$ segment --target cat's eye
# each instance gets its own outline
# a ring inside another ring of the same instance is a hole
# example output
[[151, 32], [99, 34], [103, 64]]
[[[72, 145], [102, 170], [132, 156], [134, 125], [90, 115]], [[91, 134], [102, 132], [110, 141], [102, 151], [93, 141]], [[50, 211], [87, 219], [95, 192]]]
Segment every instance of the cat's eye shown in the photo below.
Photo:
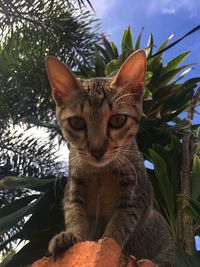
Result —
[[72, 129], [73, 128], [75, 130], [84, 130], [86, 128], [86, 124], [85, 120], [81, 117], [77, 116], [72, 117], [68, 118], [68, 122]]
[[110, 127], [115, 129], [120, 128], [121, 128], [125, 125], [127, 118], [127, 116], [123, 114], [118, 114], [111, 116], [111, 117], [109, 121], [109, 125]]

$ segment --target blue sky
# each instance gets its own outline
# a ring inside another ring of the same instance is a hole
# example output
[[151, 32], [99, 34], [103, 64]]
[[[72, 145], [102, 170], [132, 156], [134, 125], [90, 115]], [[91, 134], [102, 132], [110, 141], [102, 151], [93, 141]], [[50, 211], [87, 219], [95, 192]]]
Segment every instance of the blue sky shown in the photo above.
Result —
[[[152, 33], [157, 47], [173, 33], [174, 35], [173, 40], [177, 39], [200, 23], [200, 0], [180, 0], [176, 1], [172, 0], [90, 0], [96, 12], [96, 17], [100, 19], [101, 25], [101, 31], [107, 35], [110, 41], [115, 41], [119, 48], [124, 29], [131, 26], [135, 40], [138, 35], [142, 27], [144, 27], [142, 42], [143, 47], [145, 48], [150, 33]], [[188, 37], [180, 43], [165, 53], [164, 56], [167, 60], [185, 51], [191, 50], [193, 52], [184, 63], [194, 63], [192, 62], [200, 63], [200, 31]], [[200, 76], [200, 65], [197, 65], [194, 70], [190, 72], [189, 77]]]

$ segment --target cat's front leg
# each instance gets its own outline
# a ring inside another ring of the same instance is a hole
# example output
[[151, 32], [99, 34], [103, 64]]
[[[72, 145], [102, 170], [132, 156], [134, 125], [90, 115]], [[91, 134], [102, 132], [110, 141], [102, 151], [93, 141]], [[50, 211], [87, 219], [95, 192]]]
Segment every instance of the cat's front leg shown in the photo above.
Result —
[[151, 187], [148, 181], [143, 181], [143, 188], [140, 184], [140, 180], [134, 189], [133, 182], [128, 183], [126, 182], [122, 183], [122, 186], [120, 202], [118, 207], [113, 215], [110, 219], [106, 227], [103, 237], [109, 237], [113, 239], [117, 242], [121, 249], [123, 249], [126, 243], [130, 236], [134, 231], [136, 227], [140, 223], [145, 223], [145, 219], [147, 219], [149, 211], [151, 207], [152, 196]]
[[54, 258], [62, 252], [72, 246], [76, 243], [86, 240], [87, 235], [88, 231], [88, 222], [85, 208], [84, 189], [81, 183], [80, 179], [74, 177], [70, 177], [65, 190], [65, 195], [63, 201], [64, 210], [65, 222], [66, 229], [60, 233], [53, 237], [49, 244], [49, 251], [53, 256]]

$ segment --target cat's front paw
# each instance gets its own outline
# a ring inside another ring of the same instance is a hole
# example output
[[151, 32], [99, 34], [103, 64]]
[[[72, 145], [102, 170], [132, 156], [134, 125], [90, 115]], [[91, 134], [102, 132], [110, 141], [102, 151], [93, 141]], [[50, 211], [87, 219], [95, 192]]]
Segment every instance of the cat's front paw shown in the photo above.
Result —
[[49, 244], [49, 248], [48, 249], [49, 251], [55, 259], [60, 253], [61, 253], [65, 250], [77, 243], [83, 241], [83, 240], [81, 237], [70, 232], [69, 232], [64, 231], [53, 237]]

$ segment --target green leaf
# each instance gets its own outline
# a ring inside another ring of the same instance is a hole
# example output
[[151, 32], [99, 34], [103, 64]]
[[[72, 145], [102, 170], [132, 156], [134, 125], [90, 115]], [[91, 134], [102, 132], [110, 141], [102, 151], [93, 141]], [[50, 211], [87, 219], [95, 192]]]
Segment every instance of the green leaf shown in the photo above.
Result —
[[121, 44], [122, 52], [123, 53], [125, 49], [125, 40], [127, 32], [127, 29], [124, 30], [126, 31], [124, 31]]
[[166, 112], [173, 112], [184, 107], [186, 105], [188, 105], [191, 98], [194, 92], [194, 88], [188, 87], [189, 88], [185, 87], [181, 86], [181, 87], [174, 88], [175, 90], [170, 92], [169, 95], [167, 95], [163, 97], [159, 100], [156, 102], [159, 104], [163, 103], [162, 109], [163, 113]]
[[15, 201], [8, 204], [0, 209], [0, 218], [7, 216], [12, 213], [21, 208], [22, 207], [26, 206], [33, 200], [39, 197], [39, 195], [38, 194], [34, 194], [34, 195], [23, 197], [20, 199], [15, 200]]
[[[47, 240], [42, 240], [39, 242], [32, 242], [28, 243], [17, 252], [19, 253], [14, 254], [11, 259], [9, 256], [8, 256], [2, 264], [4, 265], [1, 266], [0, 264], [0, 267], [16, 267], [21, 266], [19, 267], [26, 266], [31, 266], [32, 263], [38, 259], [43, 257], [46, 254], [47, 250], [48, 244]], [[23, 262], [23, 266], [22, 264]]]
[[178, 245], [176, 247], [176, 267], [198, 267], [200, 266], [200, 262], [197, 258], [193, 256], [193, 257], [189, 255]]
[[38, 187], [45, 186], [49, 184], [53, 184], [56, 182], [55, 179], [43, 179], [28, 177], [22, 177], [16, 176], [18, 177], [12, 176], [7, 176], [0, 181], [0, 188], [7, 189], [15, 189], [22, 188], [37, 189]]
[[135, 50], [139, 50], [140, 48], [140, 43], [143, 32], [144, 30], [144, 26], [141, 30], [139, 35], [136, 41]]
[[115, 56], [113, 52], [112, 47], [110, 43], [106, 38], [104, 35], [102, 39], [103, 40], [103, 44], [105, 48], [105, 50], [110, 60], [112, 60], [116, 57]]
[[189, 52], [185, 52], [176, 57], [170, 61], [168, 62], [167, 66], [163, 69], [163, 73], [167, 73], [167, 72], [172, 70], [174, 69], [184, 61], [191, 52], [192, 51], [187, 51]]
[[132, 33], [129, 25], [128, 29], [125, 30], [123, 35], [122, 42], [122, 53], [126, 51], [127, 50], [131, 49], [132, 50], [133, 48]]
[[174, 37], [174, 34], [171, 34], [160, 46], [157, 50], [157, 52], [161, 52], [166, 46], [169, 41]]
[[98, 50], [99, 49], [95, 48], [95, 67], [96, 77], [104, 77], [105, 75], [105, 61], [103, 55], [102, 57]]
[[196, 78], [192, 78], [188, 80], [183, 83], [183, 87], [188, 88], [195, 88], [200, 81], [200, 77], [194, 77]]
[[180, 74], [178, 78], [177, 78], [175, 82], [177, 83], [179, 81], [185, 77], [185, 75], [186, 75], [192, 70], [194, 69], [192, 67], [188, 67], [190, 68], [187, 68], [181, 73]]
[[174, 195], [171, 183], [168, 176], [166, 163], [162, 157], [155, 151], [153, 149], [149, 149], [149, 152], [153, 163], [155, 167], [158, 186], [163, 197], [165, 206], [169, 214], [173, 212], [174, 206]]
[[160, 76], [163, 68], [162, 63], [162, 58], [160, 56], [153, 58], [148, 61], [147, 70], [152, 72], [153, 74], [150, 81], [149, 82], [148, 86], [151, 91], [153, 92], [157, 90], [158, 90], [158, 86], [160, 81]]
[[[52, 235], [52, 231], [57, 232], [60, 227], [60, 226], [64, 227], [64, 220], [62, 206], [61, 202], [63, 198], [63, 194], [64, 188], [59, 188], [59, 190], [54, 189], [50, 191], [46, 192], [41, 196], [41, 200], [38, 204], [34, 211], [34, 212], [29, 220], [25, 224], [21, 233], [18, 234], [19, 238], [25, 238], [28, 234], [28, 236], [32, 235], [31, 231], [39, 230], [45, 233], [47, 230], [47, 234], [48, 234]], [[37, 241], [37, 237], [33, 237], [34, 241]], [[28, 231], [29, 233], [26, 232]]]
[[110, 60], [110, 58], [107, 52], [104, 48], [97, 44], [95, 44], [95, 47], [96, 51], [100, 52], [100, 54], [101, 52], [106, 62], [109, 62]]
[[159, 80], [159, 84], [158, 88], [160, 88], [166, 85], [175, 77], [182, 71], [186, 69], [191, 66], [193, 66], [193, 64], [190, 64], [183, 66], [176, 69], [173, 69], [165, 73], [165, 71], [163, 74], [162, 72]]
[[153, 47], [154, 43], [153, 36], [154, 35], [150, 34], [149, 39], [147, 45], [146, 51], [147, 57], [148, 59], [151, 55], [152, 56]]
[[8, 215], [4, 217], [0, 218], [0, 234], [2, 234], [9, 230], [14, 225], [16, 225], [18, 221], [22, 219], [23, 217], [28, 215], [31, 214], [38, 203], [40, 199], [40, 198], [37, 200], [36, 200], [32, 203]]
[[198, 155], [194, 155], [193, 163], [192, 174], [192, 196], [195, 200], [196, 199], [200, 196], [200, 159]]
[[111, 44], [112, 50], [115, 58], [116, 60], [119, 56], [118, 50], [117, 47], [113, 41]]
[[105, 75], [108, 76], [112, 76], [114, 73], [118, 68], [118, 60], [115, 59], [111, 61], [106, 65], [105, 71]]
[[197, 200], [192, 198], [187, 195], [180, 194], [179, 193], [178, 198], [184, 199], [188, 201], [188, 205], [184, 210], [185, 212], [200, 224], [200, 201]]

